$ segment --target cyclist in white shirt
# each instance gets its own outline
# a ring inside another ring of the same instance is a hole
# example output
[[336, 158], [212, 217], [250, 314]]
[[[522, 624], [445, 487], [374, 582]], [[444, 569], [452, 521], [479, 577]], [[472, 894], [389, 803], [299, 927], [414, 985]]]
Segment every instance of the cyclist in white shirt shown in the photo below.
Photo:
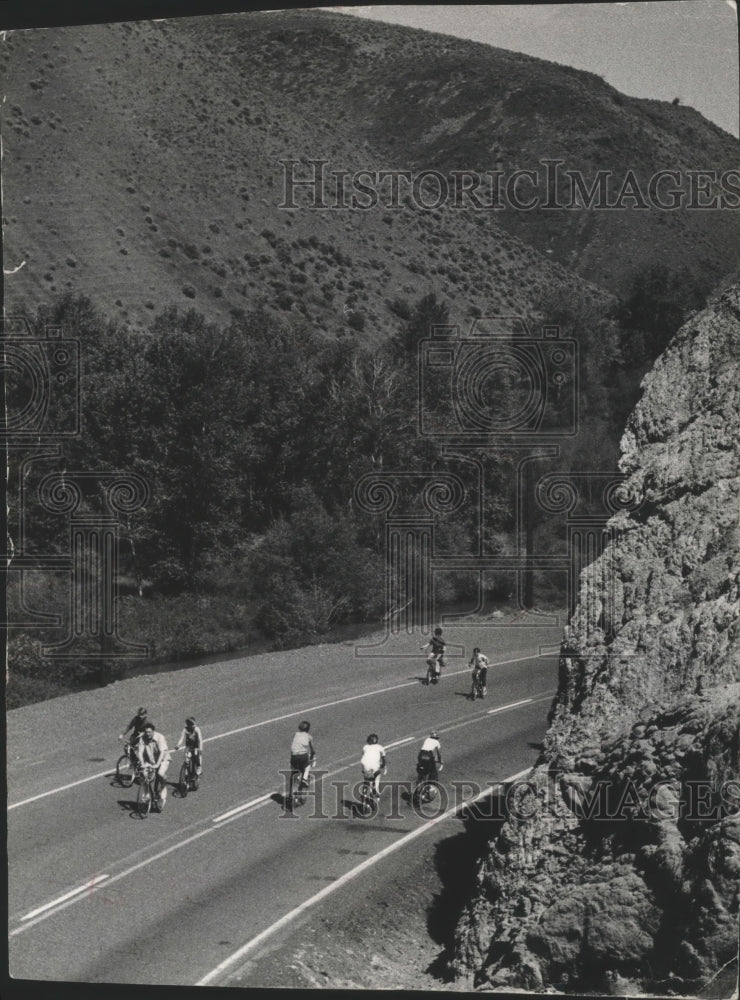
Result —
[[372, 733], [367, 737], [367, 741], [363, 748], [362, 755], [360, 763], [364, 779], [372, 781], [376, 797], [379, 796], [379, 779], [381, 771], [386, 773], [386, 763], [385, 748], [379, 743], [377, 734]]
[[442, 765], [441, 750], [441, 745], [436, 731], [432, 731], [424, 741], [418, 755], [417, 766], [417, 772], [420, 774], [427, 774], [432, 781], [438, 781], [437, 765]]
[[315, 763], [315, 752], [313, 743], [310, 733], [310, 722], [302, 721], [292, 739], [290, 751], [291, 781], [293, 773], [297, 772], [301, 773], [301, 782], [304, 786], [308, 784], [308, 776], [310, 767]]
[[154, 723], [147, 721], [137, 748], [137, 755], [141, 765], [153, 765], [156, 771], [155, 780], [155, 793], [161, 797], [162, 801], [166, 800], [167, 788], [165, 777], [170, 761], [170, 754], [165, 737], [155, 730]]
[[482, 694], [485, 695], [487, 688], [487, 672], [489, 665], [489, 661], [486, 655], [481, 652], [480, 648], [475, 647], [470, 661], [469, 666], [473, 668], [473, 683], [480, 682]]

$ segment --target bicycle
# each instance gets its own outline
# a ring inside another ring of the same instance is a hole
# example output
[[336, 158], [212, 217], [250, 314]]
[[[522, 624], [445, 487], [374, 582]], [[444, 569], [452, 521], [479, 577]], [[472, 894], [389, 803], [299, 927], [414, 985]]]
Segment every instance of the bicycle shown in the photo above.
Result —
[[427, 658], [427, 669], [425, 683], [427, 685], [439, 683], [438, 682], [441, 676], [442, 662], [441, 663], [442, 654], [432, 655]]
[[124, 745], [124, 752], [119, 758], [116, 764], [116, 781], [122, 787], [129, 788], [133, 783], [135, 778], [137, 762], [135, 757], [133, 744], [127, 740]]
[[377, 809], [377, 796], [373, 779], [365, 777], [359, 787], [356, 800], [354, 804], [355, 815], [366, 818], [374, 814]]
[[161, 791], [156, 794], [155, 787], [157, 777], [156, 768], [151, 765], [140, 765], [137, 771], [136, 779], [139, 784], [136, 807], [139, 817], [143, 819], [149, 814], [150, 810], [161, 812], [164, 807], [165, 799]]
[[291, 773], [289, 794], [287, 800], [287, 805], [291, 810], [294, 806], [298, 807], [303, 805], [306, 799], [311, 769], [315, 764], [315, 760], [311, 760], [304, 770], [299, 770], [293, 769]]
[[178, 785], [179, 794], [183, 798], [187, 796], [189, 790], [197, 791], [199, 787], [200, 777], [197, 771], [197, 764], [194, 752], [191, 748], [185, 748], [185, 759], [180, 770]]
[[473, 678], [470, 697], [474, 702], [478, 697], [482, 699], [485, 698], [487, 692], [487, 688], [483, 681], [481, 674], [477, 673], [473, 675]]
[[[418, 774], [412, 794], [412, 805], [419, 806], [425, 804], [434, 800], [439, 794], [439, 788], [436, 779], [432, 779], [429, 771], [418, 772]], [[443, 766], [440, 762], [437, 766], [437, 772], [442, 770]]]

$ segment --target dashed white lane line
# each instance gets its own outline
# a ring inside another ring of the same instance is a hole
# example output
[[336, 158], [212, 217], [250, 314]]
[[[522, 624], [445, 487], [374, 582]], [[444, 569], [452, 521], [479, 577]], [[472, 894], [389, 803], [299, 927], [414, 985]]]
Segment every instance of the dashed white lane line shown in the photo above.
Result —
[[238, 806], [219, 816], [212, 819], [212, 823], [216, 824], [222, 822], [250, 809], [271, 799], [274, 793], [268, 793], [264, 795], [249, 801]]
[[[303, 913], [345, 885], [363, 872], [389, 855], [425, 833], [434, 826], [457, 813], [462, 807], [476, 802], [492, 793], [494, 786], [487, 788], [482, 792], [429, 821], [380, 851], [343, 875], [295, 908], [243, 945], [198, 981], [195, 986], [207, 986], [261, 945], [271, 936], [294, 920]], [[502, 780], [499, 784], [516, 781], [532, 769], [528, 768]]]
[[526, 704], [530, 703], [534, 700], [532, 698], [528, 698], [519, 701], [502, 706], [494, 708], [490, 710], [485, 714], [489, 715], [494, 714], [516, 707]]
[[416, 738], [413, 735], [393, 742], [386, 745], [386, 749], [391, 749], [403, 745], [412, 741]]
[[20, 918], [23, 921], [28, 921], [48, 910], [61, 904], [93, 888], [110, 877], [106, 874], [102, 874], [93, 878], [86, 883], [68, 892], [62, 896], [31, 911]]
[[[412, 686], [418, 685], [418, 679], [367, 692], [306, 708], [205, 738], [203, 742], [211, 742], [267, 725], [282, 721], [322, 709]], [[113, 775], [114, 769], [109, 769], [33, 796], [8, 806], [6, 810], [10, 811], [57, 793], [63, 792], [87, 782]], [[532, 654], [527, 656], [515, 658], [492, 664], [492, 667], [507, 665], [518, 662], [539, 658], [539, 654]], [[468, 668], [457, 671], [446, 672], [445, 676], [453, 676], [469, 672]]]

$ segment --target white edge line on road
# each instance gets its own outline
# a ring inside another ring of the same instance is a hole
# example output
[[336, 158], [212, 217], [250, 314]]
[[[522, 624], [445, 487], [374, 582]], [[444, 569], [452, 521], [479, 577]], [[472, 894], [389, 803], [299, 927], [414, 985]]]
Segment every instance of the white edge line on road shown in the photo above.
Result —
[[519, 701], [495, 708], [491, 709], [486, 713], [487, 715], [494, 714], [516, 707], [526, 704], [530, 703], [534, 700], [532, 698], [528, 698]]
[[54, 907], [88, 890], [93, 888], [101, 882], [109, 878], [108, 874], [102, 874], [93, 878], [86, 883], [58, 898], [37, 908], [20, 918], [23, 922], [29, 920], [45, 911]]
[[68, 784], [39, 794], [8, 806], [9, 811], [59, 792], [65, 791], [84, 783], [115, 774], [115, 768], [113, 768], [73, 782]]
[[206, 986], [274, 934], [310, 908], [352, 880], [364, 871], [389, 855], [425, 833], [434, 826], [457, 813], [460, 808], [474, 803], [491, 794], [496, 785], [515, 781], [530, 772], [531, 766], [495, 784], [477, 795], [435, 818], [396, 841], [343, 875], [295, 908], [246, 943], [198, 981], [195, 986]]
[[[417, 679], [384, 688], [344, 698], [331, 702], [313, 706], [216, 735], [204, 739], [203, 742], [210, 742], [266, 725], [286, 720], [300, 715], [352, 701], [385, 693], [402, 688], [418, 684]], [[81, 784], [115, 774], [115, 766], [107, 770], [36, 795], [8, 806], [8, 812], [21, 806], [34, 802], [51, 795], [71, 789]], [[491, 665], [491, 667], [501, 666], [523, 661], [540, 658], [539, 654], [534, 654], [503, 661]], [[469, 672], [467, 668], [459, 671], [449, 672], [444, 676], [453, 676]]]

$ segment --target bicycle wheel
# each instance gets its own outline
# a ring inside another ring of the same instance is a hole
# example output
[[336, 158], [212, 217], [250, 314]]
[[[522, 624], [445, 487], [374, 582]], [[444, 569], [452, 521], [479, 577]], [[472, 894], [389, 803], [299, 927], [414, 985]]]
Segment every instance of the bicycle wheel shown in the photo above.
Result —
[[157, 813], [161, 813], [163, 811], [166, 801], [167, 795], [166, 784], [160, 789], [153, 802], [153, 807]]
[[116, 766], [116, 780], [119, 785], [123, 787], [129, 787], [133, 784], [135, 773], [135, 768], [128, 755], [124, 753], [118, 760]]
[[372, 813], [374, 809], [374, 801], [372, 795], [372, 789], [367, 784], [363, 784], [360, 789], [357, 800], [355, 804], [355, 811], [358, 816], [365, 818], [369, 817]]
[[306, 787], [303, 782], [301, 773], [297, 772], [293, 777], [292, 797], [292, 801], [295, 806], [301, 806], [304, 804], [306, 797]]
[[439, 788], [435, 782], [430, 781], [426, 783], [424, 790], [424, 800], [427, 802], [433, 801], [439, 794]]
[[182, 764], [180, 771], [178, 785], [179, 794], [182, 798], [186, 798], [189, 788], [189, 767], [187, 761]]
[[137, 811], [140, 818], [145, 819], [151, 809], [152, 801], [151, 790], [148, 781], [142, 780], [139, 786], [137, 796]]

